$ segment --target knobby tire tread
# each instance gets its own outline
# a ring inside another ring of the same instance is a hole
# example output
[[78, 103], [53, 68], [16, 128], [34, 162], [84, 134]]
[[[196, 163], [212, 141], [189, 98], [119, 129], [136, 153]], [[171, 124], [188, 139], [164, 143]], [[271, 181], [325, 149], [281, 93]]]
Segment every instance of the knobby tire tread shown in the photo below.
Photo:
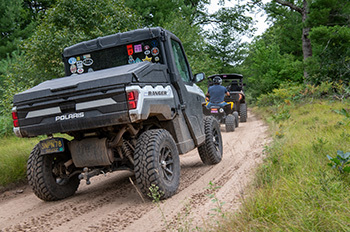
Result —
[[[150, 193], [149, 188], [153, 185], [158, 186], [164, 195], [160, 199], [165, 199], [170, 197], [176, 193], [179, 184], [179, 180], [175, 180], [174, 186], [169, 189], [162, 185], [157, 168], [154, 162], [155, 159], [154, 154], [154, 150], [160, 147], [161, 141], [167, 137], [172, 137], [168, 131], [161, 129], [157, 129], [153, 130], [150, 130], [143, 133], [138, 140], [137, 143], [134, 155], [134, 166], [135, 176], [136, 182], [141, 192], [146, 196]], [[180, 164], [178, 160], [178, 170], [175, 171], [180, 172]], [[176, 145], [174, 141], [174, 147], [177, 153]], [[179, 178], [180, 173], [178, 173]], [[178, 152], [177, 155], [178, 158]]]
[[[58, 186], [55, 182], [51, 183], [45, 179], [45, 168], [50, 169], [49, 164], [45, 159], [45, 155], [40, 155], [40, 150], [38, 144], [33, 148], [30, 154], [27, 164], [27, 177], [29, 185], [31, 186], [34, 193], [37, 197], [45, 201], [54, 201], [66, 198], [74, 194], [78, 187], [80, 182], [76, 176], [71, 178], [68, 184], [64, 186]], [[50, 177], [46, 177], [47, 180]]]
[[235, 131], [236, 124], [235, 119], [235, 118], [232, 114], [231, 114], [227, 115], [227, 116], [225, 120], [225, 124], [226, 132], [231, 132]]
[[242, 103], [240, 106], [240, 122], [246, 122], [247, 120], [247, 107], [245, 103]]
[[[220, 125], [216, 119], [214, 117], [210, 116], [205, 116], [204, 119], [205, 141], [205, 143], [204, 143], [198, 147], [198, 152], [203, 163], [209, 165], [211, 165], [219, 163], [222, 159], [222, 139], [220, 131]], [[213, 142], [213, 130], [214, 128], [218, 131], [219, 135], [220, 150], [218, 151], [217, 151]]]

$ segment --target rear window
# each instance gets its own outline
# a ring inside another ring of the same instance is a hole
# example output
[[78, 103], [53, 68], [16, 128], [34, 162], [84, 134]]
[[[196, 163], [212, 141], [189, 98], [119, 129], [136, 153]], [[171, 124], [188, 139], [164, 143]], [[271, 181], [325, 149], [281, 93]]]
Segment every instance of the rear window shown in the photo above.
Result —
[[147, 40], [114, 47], [106, 49], [91, 52], [70, 57], [65, 58], [66, 75], [81, 74], [119, 66], [129, 64], [142, 62], [163, 63], [163, 59], [160, 50], [160, 45], [158, 39], [150, 39], [152, 40]]

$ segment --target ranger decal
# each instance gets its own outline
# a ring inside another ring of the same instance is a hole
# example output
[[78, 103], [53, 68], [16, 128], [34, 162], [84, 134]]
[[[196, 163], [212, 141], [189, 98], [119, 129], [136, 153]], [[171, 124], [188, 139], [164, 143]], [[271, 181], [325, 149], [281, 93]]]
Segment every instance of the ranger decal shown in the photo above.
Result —
[[168, 94], [168, 92], [166, 91], [147, 91], [149, 92], [145, 92], [145, 96], [163, 96]]

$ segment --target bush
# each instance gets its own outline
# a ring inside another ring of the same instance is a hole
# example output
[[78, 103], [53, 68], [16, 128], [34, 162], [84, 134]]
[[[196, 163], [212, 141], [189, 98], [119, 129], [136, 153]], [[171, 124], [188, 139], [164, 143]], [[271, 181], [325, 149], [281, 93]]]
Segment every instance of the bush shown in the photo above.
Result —
[[304, 87], [303, 85], [297, 84], [292, 84], [286, 83], [280, 85], [280, 88], [272, 90], [272, 93], [266, 94], [262, 94], [257, 100], [257, 105], [260, 106], [268, 106], [277, 105], [283, 103], [287, 103], [290, 101], [294, 101], [301, 98], [302, 96], [302, 91]]
[[271, 93], [266, 94], [262, 94], [257, 100], [257, 106], [270, 106], [277, 105], [283, 103], [289, 104], [294, 102], [298, 102], [302, 99], [308, 98], [313, 99], [318, 99], [328, 97], [334, 97], [338, 99], [337, 94], [343, 94], [340, 96], [348, 96], [344, 94], [349, 88], [342, 85], [339, 86], [339, 83], [326, 82], [322, 82], [320, 85], [302, 84], [285, 83], [280, 85], [279, 89], [273, 89]]
[[0, 137], [2, 137], [8, 135], [12, 135], [13, 132], [12, 131], [13, 128], [11, 116], [6, 114], [7, 115], [1, 115], [0, 118]]

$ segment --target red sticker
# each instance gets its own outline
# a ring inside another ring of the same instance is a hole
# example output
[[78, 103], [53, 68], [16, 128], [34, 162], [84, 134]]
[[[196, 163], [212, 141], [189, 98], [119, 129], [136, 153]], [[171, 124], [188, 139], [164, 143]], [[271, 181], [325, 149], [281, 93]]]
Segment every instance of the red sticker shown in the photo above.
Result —
[[134, 51], [133, 49], [133, 45], [129, 44], [131, 45], [127, 45], [127, 51], [129, 56], [133, 55]]

